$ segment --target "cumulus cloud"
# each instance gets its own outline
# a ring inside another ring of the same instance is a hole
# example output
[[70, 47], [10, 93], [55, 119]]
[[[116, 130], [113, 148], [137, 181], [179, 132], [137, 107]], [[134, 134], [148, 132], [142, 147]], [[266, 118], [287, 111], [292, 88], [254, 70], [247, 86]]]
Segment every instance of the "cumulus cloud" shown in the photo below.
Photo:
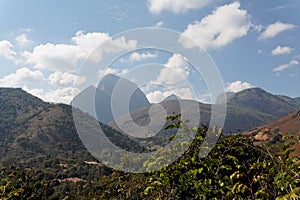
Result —
[[152, 54], [148, 52], [143, 53], [133, 52], [130, 56], [128, 60], [130, 61], [128, 62], [132, 62], [131, 63], [143, 60], [157, 57], [157, 54]]
[[113, 74], [121, 77], [125, 76], [128, 72], [130, 70], [126, 69], [121, 69], [123, 70], [119, 69], [111, 68], [107, 68], [105, 69], [101, 69], [98, 71], [98, 75], [101, 79], [102, 78], [106, 75], [109, 74]]
[[34, 66], [34, 68], [39, 69], [45, 69], [53, 71], [74, 71], [76, 68], [77, 63], [79, 58], [82, 58], [81, 49], [74, 45], [58, 44], [54, 44], [48, 43], [43, 45], [39, 45], [34, 48], [33, 52], [29, 52], [27, 51], [23, 53], [23, 55], [26, 59], [26, 63], [35, 65]]
[[290, 47], [285, 46], [281, 47], [282, 46], [277, 46], [276, 48], [272, 50], [272, 54], [275, 55], [290, 54], [293, 50], [294, 52], [294, 49]]
[[146, 96], [151, 103], [158, 103], [160, 102], [167, 97], [173, 94], [181, 98], [182, 99], [194, 99], [194, 96], [190, 88], [174, 88], [168, 91], [164, 91], [156, 90], [149, 93]]
[[[187, 59], [179, 54], [174, 53], [169, 59], [167, 63], [163, 65], [163, 67], [160, 71], [157, 77], [152, 81], [148, 83], [145, 90], [148, 91], [146, 95], [150, 102], [156, 103], [160, 102], [165, 98], [170, 95], [174, 94], [183, 99], [195, 99], [193, 94], [190, 88], [186, 85], [186, 81], [188, 77], [190, 72], [189, 73], [188, 63]], [[150, 88], [157, 86], [162, 89], [151, 90]]]
[[0, 57], [3, 57], [10, 60], [14, 60], [15, 58], [16, 52], [12, 50], [13, 46], [10, 42], [6, 40], [2, 40], [1, 42], [0, 40]]
[[45, 80], [44, 76], [42, 72], [38, 70], [32, 71], [29, 69], [25, 67], [19, 69], [14, 73], [10, 74], [0, 79], [0, 86], [11, 87], [21, 86], [32, 83], [40, 83], [44, 81]]
[[24, 33], [20, 35], [15, 38], [15, 39], [20, 46], [25, 46], [31, 43], [32, 43], [32, 41], [28, 39], [26, 33], [25, 35]]
[[175, 13], [182, 13], [192, 9], [196, 9], [201, 8], [207, 5], [209, 3], [213, 1], [209, 0], [148, 0], [148, 8], [150, 12], [154, 14], [158, 14], [163, 11], [165, 10], [167, 11], [171, 11]]
[[[78, 62], [82, 61], [83, 59], [88, 58], [94, 62], [98, 62], [101, 60], [103, 52], [110, 52], [115, 53], [124, 50], [135, 49], [137, 42], [133, 40], [127, 40], [123, 37], [117, 38], [113, 40], [108, 34], [96, 32], [92, 33], [88, 33], [84, 34], [81, 30], [70, 40], [75, 44], [70, 45], [68, 44], [54, 44], [50, 43], [39, 45], [34, 48], [33, 52], [24, 52], [23, 55], [26, 59], [26, 63], [33, 64], [35, 68], [40, 69], [46, 69], [52, 71], [66, 71], [71, 72], [75, 70], [77, 66]], [[92, 56], [88, 57], [92, 51], [101, 44], [103, 44], [102, 48], [97, 48], [95, 52]]]
[[84, 77], [79, 76], [66, 72], [56, 72], [52, 74], [48, 77], [48, 79], [51, 85], [60, 86], [68, 86], [72, 85], [77, 86], [85, 82], [86, 78]]
[[291, 61], [287, 64], [280, 65], [272, 70], [275, 72], [277, 72], [277, 75], [279, 75], [278, 73], [282, 71], [292, 67], [299, 64], [300, 63], [296, 60], [293, 60]]
[[275, 37], [276, 36], [280, 33], [289, 30], [291, 30], [297, 27], [296, 25], [287, 23], [277, 22], [267, 26], [267, 27], [261, 34], [259, 37], [259, 40], [263, 40]]
[[47, 102], [62, 103], [64, 103], [69, 104], [73, 99], [73, 97], [77, 95], [80, 91], [78, 88], [68, 87], [61, 89], [46, 91], [44, 89], [38, 88], [30, 89], [26, 86], [25, 85], [22, 89], [27, 92]]
[[[91, 56], [88, 58], [95, 62], [99, 62], [101, 60], [103, 52], [114, 53], [125, 50], [130, 50], [135, 48], [138, 42], [134, 40], [130, 40], [126, 41], [126, 38], [123, 36], [119, 38], [114, 39], [114, 40], [106, 33], [96, 32], [88, 33], [84, 34], [84, 32], [81, 31], [77, 32], [75, 37], [71, 38], [76, 44], [81, 49], [83, 54], [82, 57], [86, 58], [87, 56]], [[101, 49], [97, 47], [101, 44], [102, 44]], [[88, 55], [94, 50], [95, 50], [92, 55]]]
[[234, 81], [236, 82], [229, 83], [226, 89], [227, 92], [232, 92], [236, 93], [246, 89], [253, 88], [254, 86], [247, 82], [238, 81]]
[[201, 21], [197, 21], [187, 26], [185, 30], [182, 34], [179, 40], [186, 48], [193, 48], [197, 46], [194, 43], [187, 39], [186, 37], [190, 38], [199, 44], [203, 47], [207, 49], [214, 49], [222, 47], [247, 34], [251, 26], [250, 18], [246, 10], [240, 9], [240, 2], [233, 2], [233, 3], [219, 7], [211, 14], [205, 17]]
[[168, 60], [168, 61], [160, 71], [158, 76], [154, 82], [165, 85], [175, 85], [181, 83], [185, 81], [189, 75], [189, 71], [187, 59], [179, 54], [174, 53]]
[[85, 50], [90, 51], [94, 49], [100, 44], [110, 39], [109, 35], [107, 33], [97, 32], [93, 32], [84, 34], [84, 32], [79, 30], [71, 40], [75, 42], [75, 44]]

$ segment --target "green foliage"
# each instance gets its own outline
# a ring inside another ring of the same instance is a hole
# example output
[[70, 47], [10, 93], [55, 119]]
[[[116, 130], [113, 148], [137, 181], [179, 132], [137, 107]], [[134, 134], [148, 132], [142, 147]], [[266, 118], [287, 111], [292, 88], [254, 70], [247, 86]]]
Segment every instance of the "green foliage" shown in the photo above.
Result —
[[[185, 150], [185, 153], [174, 162], [158, 171], [150, 174], [130, 174], [112, 170], [100, 164], [88, 165], [83, 161], [95, 161], [89, 153], [83, 146], [76, 132], [71, 112], [71, 107], [66, 105], [50, 105], [34, 97], [26, 95], [20, 90], [0, 89], [0, 96], [0, 135], [0, 166], [8, 166], [12, 163], [18, 164], [19, 168], [13, 166], [9, 167], [3, 167], [0, 174], [0, 199], [156, 199], [300, 199], [300, 173], [299, 158], [293, 155], [293, 146], [300, 138], [283, 137], [282, 154], [279, 156], [270, 151], [268, 147], [255, 145], [254, 140], [250, 137], [239, 135], [221, 136], [218, 142], [205, 158], [198, 152], [205, 152], [209, 145], [203, 145], [206, 137], [214, 137], [215, 132], [204, 125], [198, 128], [189, 129], [185, 124], [189, 122], [182, 122], [179, 115], [167, 117], [167, 129], [181, 129], [180, 134], [174, 135], [169, 138], [170, 142], [179, 141], [163, 155], [151, 158], [144, 163], [147, 167], [152, 167], [169, 158], [170, 153]], [[136, 152], [144, 152], [145, 148], [136, 142], [107, 126], [103, 125], [109, 139], [123, 149]], [[81, 181], [76, 182], [68, 181], [68, 178], [77, 178]], [[194, 138], [191, 144], [184, 140], [186, 138]], [[123, 166], [129, 161], [124, 158]], [[85, 118], [88, 124], [89, 118]]]
[[3, 167], [0, 174], [0, 199], [6, 200], [7, 199], [46, 199], [53, 194], [54, 190], [51, 186], [49, 180], [39, 180], [34, 176], [30, 170], [21, 170], [13, 166], [9, 168]]
[[[283, 158], [274, 156], [264, 147], [258, 147], [253, 144], [253, 139], [240, 135], [234, 135], [226, 137], [222, 137], [206, 158], [198, 158], [198, 152], [202, 149], [201, 145], [208, 130], [207, 126], [202, 126], [197, 132], [195, 139], [187, 152], [175, 163], [164, 168], [152, 176], [150, 183], [143, 193], [150, 199], [247, 199], [300, 199], [299, 189], [300, 185], [299, 179], [300, 171], [298, 158], [290, 158], [290, 149], [286, 151]], [[283, 147], [286, 149], [293, 144], [289, 143]], [[173, 127], [181, 126], [179, 123]]]

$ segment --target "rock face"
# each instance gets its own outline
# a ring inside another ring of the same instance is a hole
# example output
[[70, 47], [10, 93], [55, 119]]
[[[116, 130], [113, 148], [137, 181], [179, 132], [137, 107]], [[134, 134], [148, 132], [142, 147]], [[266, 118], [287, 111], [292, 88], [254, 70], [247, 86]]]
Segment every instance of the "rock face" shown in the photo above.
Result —
[[124, 78], [123, 78], [110, 74], [104, 77], [98, 84], [97, 88], [91, 86], [82, 91], [82, 92], [73, 99], [72, 104], [77, 107], [95, 117], [100, 121], [104, 123], [108, 123], [118, 117], [122, 115], [128, 114], [128, 113], [150, 105], [150, 104], [144, 93], [140, 90], [136, 84]]

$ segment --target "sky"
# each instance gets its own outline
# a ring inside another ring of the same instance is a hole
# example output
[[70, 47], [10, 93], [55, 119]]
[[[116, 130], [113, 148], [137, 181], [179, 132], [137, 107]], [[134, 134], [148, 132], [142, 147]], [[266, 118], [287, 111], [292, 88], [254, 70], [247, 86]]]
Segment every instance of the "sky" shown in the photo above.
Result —
[[[239, 1], [221, 0], [118, 0], [103, 1], [95, 0], [85, 1], [81, 0], [47, 1], [29, 0], [25, 1], [9, 0], [0, 0], [0, 87], [18, 87], [46, 101], [68, 103], [72, 100], [73, 96], [90, 84], [96, 85], [98, 81], [90, 82], [92, 75], [99, 81], [104, 74], [111, 73], [121, 76], [127, 77], [138, 84], [151, 102], [158, 102], [173, 93], [182, 98], [195, 99], [205, 102], [211, 102], [211, 98], [205, 77], [199, 77], [195, 76], [195, 70], [187, 57], [176, 52], [152, 48], [138, 49], [140, 41], [133, 38], [121, 37], [120, 33], [139, 28], [154, 27], [177, 31], [181, 48], [194, 49], [199, 46], [205, 51], [219, 72], [224, 84], [224, 90], [231, 92], [236, 92], [253, 87], [259, 87], [274, 94], [280, 94], [292, 97], [299, 97], [300, 63], [300, 4], [299, 0], [243, 0]], [[107, 58], [107, 54], [127, 52], [120, 58], [107, 67], [99, 66], [96, 73], [87, 75], [83, 73], [85, 65], [90, 62], [98, 63]], [[184, 40], [185, 36], [190, 38], [193, 43]], [[149, 40], [157, 39], [150, 36]], [[144, 83], [147, 78], [148, 84]], [[143, 84], [138, 83], [142, 80]]]

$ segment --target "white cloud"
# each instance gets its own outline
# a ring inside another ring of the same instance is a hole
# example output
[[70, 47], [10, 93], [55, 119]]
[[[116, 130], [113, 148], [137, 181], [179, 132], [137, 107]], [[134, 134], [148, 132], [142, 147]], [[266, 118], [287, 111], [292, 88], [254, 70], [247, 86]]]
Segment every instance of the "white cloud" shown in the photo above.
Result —
[[275, 72], [277, 72], [277, 75], [279, 75], [278, 73], [282, 71], [292, 67], [299, 64], [300, 63], [296, 60], [293, 60], [291, 61], [287, 64], [280, 65], [272, 70]]
[[186, 48], [191, 48], [196, 47], [195, 43], [185, 37], [191, 38], [191, 39], [199, 44], [203, 47], [207, 49], [214, 49], [222, 47], [247, 34], [251, 26], [250, 18], [246, 10], [240, 9], [240, 2], [233, 2], [233, 3], [219, 7], [211, 14], [205, 17], [201, 21], [197, 21], [189, 25], [186, 29], [182, 34], [179, 40]]
[[275, 72], [279, 72], [289, 68], [291, 66], [288, 64], [282, 64], [284, 65], [280, 65], [272, 70]]
[[151, 92], [146, 95], [147, 99], [152, 103], [158, 103], [162, 101], [162, 100], [168, 96], [169, 95], [167, 95], [162, 92], [158, 90]]
[[143, 60], [157, 57], [157, 54], [152, 54], [148, 52], [144, 53], [133, 52], [130, 56], [128, 60], [130, 61], [128, 62], [132, 62], [131, 63]]
[[76, 69], [76, 65], [78, 61], [78, 58], [83, 58], [79, 55], [81, 54], [81, 50], [76, 46], [72, 45], [60, 44], [54, 44], [48, 43], [44, 45], [39, 45], [35, 47], [32, 53], [28, 52], [27, 51], [23, 53], [23, 55], [26, 59], [26, 63], [30, 64], [34, 64], [34, 68], [39, 69], [45, 69], [53, 71], [73, 71]]
[[6, 40], [2, 40], [1, 42], [0, 40], [0, 56], [4, 57], [5, 58], [10, 60], [14, 60], [16, 58], [14, 58], [16, 54], [17, 53], [12, 50], [13, 46], [14, 45], [10, 44], [12, 43]]
[[[174, 53], [169, 59], [167, 63], [163, 66], [155, 80], [149, 82], [145, 87], [145, 91], [148, 91], [146, 95], [150, 102], [156, 103], [160, 102], [165, 98], [170, 95], [174, 94], [183, 99], [195, 99], [193, 94], [190, 88], [186, 85], [186, 81], [188, 77], [190, 72], [189, 73], [188, 63], [187, 59], [179, 54]], [[154, 87], [157, 86], [162, 89], [151, 90], [151, 87]]]
[[27, 38], [27, 35], [23, 33], [23, 34], [20, 35], [15, 38], [15, 39], [20, 46], [25, 46], [33, 42], [31, 41]]
[[112, 74], [122, 77], [126, 75], [127, 74], [129, 70], [127, 69], [121, 69], [123, 70], [112, 68], [107, 68], [105, 69], [100, 69], [98, 72], [98, 76], [101, 78], [105, 77], [104, 76], [108, 74]]
[[213, 1], [209, 0], [148, 0], [148, 8], [151, 13], [156, 14], [157, 14], [165, 10], [174, 12], [175, 13], [182, 13], [192, 9], [196, 9], [201, 8], [207, 5], [209, 3]]
[[98, 45], [110, 39], [109, 35], [107, 33], [97, 32], [93, 32], [84, 34], [84, 32], [82, 31], [78, 31], [75, 36], [71, 39], [76, 45], [81, 47], [83, 49], [90, 52], [90, 51], [95, 49]]
[[14, 73], [10, 74], [0, 79], [0, 86], [11, 87], [21, 86], [32, 83], [40, 83], [44, 81], [45, 80], [44, 76], [42, 72], [38, 70], [32, 71], [29, 69], [25, 67], [19, 69]]
[[55, 72], [49, 76], [48, 79], [52, 85], [61, 86], [66, 86], [75, 85], [77, 86], [83, 83], [86, 79], [87, 78], [83, 77], [68, 73], [68, 72]]
[[174, 88], [168, 91], [161, 91], [159, 90], [153, 91], [147, 94], [146, 96], [151, 103], [158, 103], [160, 102], [167, 97], [173, 94], [174, 94], [182, 99], [194, 99], [194, 97], [192, 91], [191, 92], [190, 88]]
[[300, 63], [296, 60], [292, 60], [290, 63], [290, 65], [298, 65]]
[[163, 21], [160, 21], [156, 23], [155, 26], [156, 27], [162, 27], [164, 23]]
[[161, 70], [158, 76], [154, 82], [161, 84], [168, 85], [175, 85], [181, 83], [185, 81], [189, 75], [189, 71], [188, 64], [187, 60], [179, 54], [173, 54], [168, 60], [168, 61]]
[[236, 82], [229, 83], [226, 89], [227, 92], [232, 92], [236, 93], [246, 89], [253, 88], [254, 86], [247, 82], [238, 81], [234, 81]]
[[95, 53], [89, 59], [94, 62], [99, 62], [102, 58], [102, 52], [110, 52], [114, 53], [118, 52], [122, 50], [126, 50], [135, 49], [137, 42], [133, 40], [127, 40], [123, 37], [118, 38], [113, 40], [108, 34], [95, 32], [93, 33], [88, 33], [84, 34], [81, 30], [71, 39], [76, 45], [60, 44], [53, 44], [49, 43], [40, 45], [34, 48], [33, 52], [24, 52], [23, 55], [26, 59], [26, 63], [33, 64], [35, 68], [40, 69], [47, 69], [53, 71], [66, 71], [71, 72], [75, 70], [79, 62], [88, 57], [91, 52], [97, 47], [101, 44], [103, 44], [102, 49], [97, 49]]
[[[93, 52], [93, 55], [89, 55], [94, 57], [92, 57], [88, 58], [95, 62], [99, 62], [101, 60], [103, 52], [116, 53], [120, 51], [126, 50], [130, 50], [135, 48], [138, 42], [134, 40], [130, 40], [126, 41], [125, 37], [123, 36], [114, 40], [106, 33], [96, 32], [88, 33], [84, 34], [83, 31], [79, 31], [75, 34], [77, 35], [71, 39], [76, 43], [77, 47], [78, 45], [81, 49], [83, 54], [82, 57], [86, 58], [89, 54]], [[101, 44], [102, 44], [101, 49], [95, 49]], [[93, 50], [97, 50], [94, 53]]]
[[272, 50], [272, 54], [275, 55], [290, 54], [293, 50], [294, 52], [294, 49], [290, 47], [285, 46], [281, 47], [282, 46], [277, 46], [276, 48]]
[[30, 89], [26, 86], [25, 85], [22, 89], [27, 92], [45, 101], [49, 102], [60, 103], [64, 103], [68, 104], [72, 101], [74, 96], [76, 96], [80, 91], [78, 88], [68, 87], [61, 89], [46, 91], [43, 89]]
[[282, 32], [289, 30], [291, 30], [297, 27], [296, 25], [285, 23], [279, 22], [277, 22], [270, 25], [266, 28], [264, 32], [263, 31], [259, 37], [259, 40], [262, 40], [275, 37], [277, 35]]

